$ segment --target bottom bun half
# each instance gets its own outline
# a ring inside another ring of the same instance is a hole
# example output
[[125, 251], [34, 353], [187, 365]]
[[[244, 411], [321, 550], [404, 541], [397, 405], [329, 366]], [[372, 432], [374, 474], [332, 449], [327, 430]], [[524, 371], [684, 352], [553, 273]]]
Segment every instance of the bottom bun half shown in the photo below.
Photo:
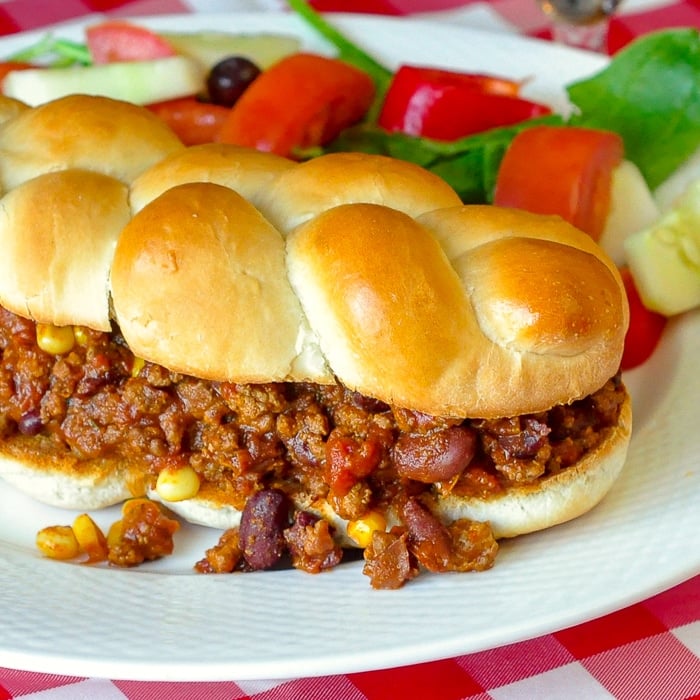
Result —
[[48, 438], [21, 436], [0, 440], [0, 477], [23, 493], [47, 505], [74, 510], [95, 510], [120, 503], [129, 498], [143, 494], [143, 489], [128, 477], [126, 465], [112, 459], [82, 459], [64, 450], [58, 449]]

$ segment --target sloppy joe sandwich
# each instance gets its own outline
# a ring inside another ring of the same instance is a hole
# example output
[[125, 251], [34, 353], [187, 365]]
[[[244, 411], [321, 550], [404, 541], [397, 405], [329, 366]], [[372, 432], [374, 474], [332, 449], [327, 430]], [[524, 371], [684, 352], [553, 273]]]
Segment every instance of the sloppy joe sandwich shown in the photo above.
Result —
[[485, 205], [463, 205], [447, 183], [415, 165], [372, 154], [331, 154], [302, 163], [221, 143], [186, 148], [140, 109], [102, 98], [76, 97], [85, 114], [81, 128], [60, 122], [64, 101], [21, 110], [0, 125], [0, 184], [2, 191], [0, 298], [0, 426], [0, 473], [8, 481], [45, 503], [86, 510], [148, 494], [184, 519], [228, 532], [197, 568], [215, 572], [226, 549], [235, 568], [269, 568], [288, 557], [297, 568], [316, 572], [338, 564], [348, 546], [364, 550], [366, 572], [375, 587], [396, 588], [420, 571], [480, 570], [492, 566], [501, 539], [553, 526], [587, 512], [607, 494], [623, 466], [631, 429], [631, 408], [618, 370], [628, 321], [627, 299], [616, 267], [591, 238], [559, 219]]

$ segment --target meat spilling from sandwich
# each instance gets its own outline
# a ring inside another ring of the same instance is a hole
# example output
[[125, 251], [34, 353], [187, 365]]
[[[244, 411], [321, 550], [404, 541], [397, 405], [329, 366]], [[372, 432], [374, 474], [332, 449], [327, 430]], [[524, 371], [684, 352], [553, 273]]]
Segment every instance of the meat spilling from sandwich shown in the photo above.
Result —
[[[285, 545], [262, 558], [254, 548], [249, 552], [229, 533], [198, 566], [199, 571], [215, 572], [275, 566], [287, 555], [298, 568], [314, 573], [340, 564], [344, 553], [313, 506], [327, 501], [348, 528], [368, 528], [369, 537], [360, 535], [356, 544], [370, 546], [367, 568], [376, 586], [395, 587], [415, 575], [420, 567], [433, 571], [483, 570], [493, 565], [498, 548], [490, 526], [463, 519], [450, 530], [434, 515], [436, 499], [447, 494], [489, 500], [513, 488], [533, 485], [576, 464], [585, 454], [596, 449], [618, 424], [626, 393], [617, 375], [586, 398], [539, 413], [499, 419], [446, 419], [388, 405], [336, 384], [291, 383], [241, 384], [208, 381], [176, 373], [134, 357], [118, 330], [108, 333], [76, 327], [72, 346], [55, 355], [38, 347], [36, 323], [0, 308], [0, 346], [3, 361], [0, 379], [0, 411], [3, 440], [23, 436], [46, 440], [46, 452], [69, 453], [84, 460], [105, 459], [129, 465], [125, 477], [138, 496], [162, 471], [193, 467], [205, 492], [245, 513], [248, 500], [264, 491], [282, 493], [283, 518], [279, 518], [279, 505], [258, 508], [263, 532], [279, 532]], [[371, 529], [382, 531], [388, 523], [387, 515], [401, 524], [372, 544]], [[221, 550], [226, 546], [229, 552], [222, 565]]]
[[[622, 470], [631, 429], [630, 401], [618, 371], [629, 314], [618, 269], [589, 237], [559, 219], [489, 206], [464, 206], [445, 182], [414, 165], [379, 156], [337, 153], [301, 163], [222, 143], [186, 148], [140, 108], [104, 99], [75, 96], [22, 111], [0, 127], [0, 179], [4, 217], [0, 221], [0, 477], [46, 503], [73, 509], [94, 509], [136, 498], [110, 549], [110, 562], [125, 566], [169, 552], [179, 518], [224, 531], [195, 568], [202, 573], [275, 568], [285, 561], [309, 573], [334, 568], [351, 548], [363, 551], [366, 573], [376, 588], [397, 588], [420, 572], [485, 570], [493, 565], [500, 539], [550, 527], [583, 514], [604, 498]], [[70, 111], [72, 128], [56, 128]]]

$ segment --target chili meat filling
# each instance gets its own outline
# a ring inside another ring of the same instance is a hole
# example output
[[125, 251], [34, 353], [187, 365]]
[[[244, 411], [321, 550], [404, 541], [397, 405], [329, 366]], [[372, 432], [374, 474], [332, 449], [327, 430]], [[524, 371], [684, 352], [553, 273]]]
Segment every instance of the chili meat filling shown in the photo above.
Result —
[[[445, 492], [486, 497], [516, 484], [526, 484], [570, 466], [601, 442], [607, 429], [616, 424], [625, 393], [618, 376], [588, 398], [538, 414], [491, 420], [449, 420], [394, 407], [337, 385], [324, 386], [307, 383], [277, 383], [250, 385], [207, 381], [169, 371], [133, 356], [116, 327], [111, 334], [76, 327], [73, 348], [56, 355], [39, 348], [35, 324], [0, 307], [0, 433], [4, 439], [17, 434], [45, 436], [57, 447], [85, 458], [123, 458], [134, 471], [128, 478], [152, 485], [163, 468], [189, 464], [199, 475], [203, 492], [213, 493], [245, 513], [246, 503], [263, 492], [283, 495], [286, 506], [326, 499], [341, 518], [355, 522], [375, 512], [393, 512], [402, 525], [376, 535], [365, 549], [366, 572], [377, 587], [395, 587], [415, 575], [419, 566], [437, 571], [488, 568], [497, 548], [485, 525], [469, 523], [445, 527], [431, 514], [431, 498]], [[280, 545], [299, 567], [313, 572], [334, 566], [341, 558], [324, 524], [303, 511], [288, 513]], [[230, 537], [197, 566], [201, 571], [218, 570], [212, 561], [227, 561], [226, 567], [250, 566], [240, 537]]]

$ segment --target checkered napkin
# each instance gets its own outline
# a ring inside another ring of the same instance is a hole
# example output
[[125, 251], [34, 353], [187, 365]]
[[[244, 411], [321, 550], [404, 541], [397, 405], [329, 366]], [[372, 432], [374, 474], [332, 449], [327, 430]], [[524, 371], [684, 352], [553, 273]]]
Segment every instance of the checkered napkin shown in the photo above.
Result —
[[[596, 620], [532, 640], [445, 660], [381, 671], [295, 680], [197, 683], [148, 682], [69, 677], [4, 669], [0, 657], [0, 700], [31, 698], [46, 700], [384, 700], [682, 700], [700, 699], [700, 575], [652, 598]], [[0, 34], [8, 34], [77, 18], [91, 13], [124, 16], [240, 10], [280, 10], [284, 0], [21, 0], [0, 0]], [[540, 12], [531, 0], [494, 0], [490, 2], [460, 2], [456, 0], [315, 0], [314, 5], [322, 11], [353, 11], [389, 15], [414, 14], [485, 29], [547, 38], [549, 34]], [[700, 0], [625, 0], [622, 13], [613, 21], [608, 49], [612, 53], [641, 33], [666, 26], [700, 26]]]

